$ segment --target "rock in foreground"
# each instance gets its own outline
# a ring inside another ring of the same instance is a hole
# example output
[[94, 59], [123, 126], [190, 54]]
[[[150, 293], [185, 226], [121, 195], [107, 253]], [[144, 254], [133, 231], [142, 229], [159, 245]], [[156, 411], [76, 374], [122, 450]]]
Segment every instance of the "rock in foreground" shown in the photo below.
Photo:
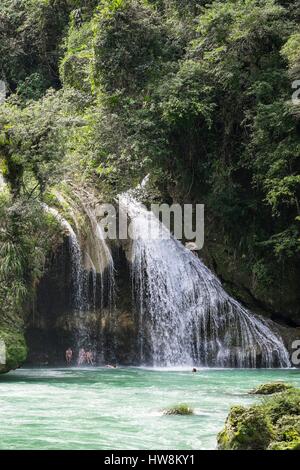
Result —
[[283, 382], [272, 382], [274, 383], [269, 383], [258, 386], [257, 388], [251, 391], [250, 390], [250, 394], [261, 395], [271, 395], [273, 394], [282, 392], [290, 389], [293, 388], [290, 384], [287, 384]]
[[248, 407], [236, 406], [232, 407], [226, 421], [224, 429], [218, 434], [218, 448], [221, 450], [300, 450], [300, 389], [296, 389], [290, 386], [288, 390], [284, 391], [264, 400], [261, 404]]

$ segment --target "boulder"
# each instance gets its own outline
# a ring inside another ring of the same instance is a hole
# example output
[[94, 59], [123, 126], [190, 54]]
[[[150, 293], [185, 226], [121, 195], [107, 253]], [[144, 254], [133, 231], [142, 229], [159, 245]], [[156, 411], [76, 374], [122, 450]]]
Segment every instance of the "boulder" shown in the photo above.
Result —
[[249, 392], [250, 394], [261, 395], [270, 395], [275, 393], [279, 393], [290, 389], [293, 388], [292, 385], [284, 383], [285, 382], [275, 382], [271, 383], [263, 384], [253, 390]]
[[246, 407], [238, 406], [232, 407], [226, 421], [224, 429], [218, 434], [218, 448], [221, 450], [300, 450], [300, 390], [289, 386], [285, 390], [263, 399], [261, 404]]
[[224, 430], [218, 435], [218, 448], [224, 450], [262, 450], [267, 448], [273, 440], [274, 435], [271, 423], [267, 416], [262, 411], [259, 407], [246, 408], [241, 406], [232, 407], [226, 422]]

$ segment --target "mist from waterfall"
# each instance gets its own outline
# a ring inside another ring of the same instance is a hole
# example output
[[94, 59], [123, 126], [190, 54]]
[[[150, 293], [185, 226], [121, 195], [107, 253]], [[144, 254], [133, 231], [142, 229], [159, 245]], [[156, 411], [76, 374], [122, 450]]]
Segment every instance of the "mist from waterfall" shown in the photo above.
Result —
[[[290, 365], [288, 353], [281, 338], [272, 330], [266, 321], [250, 312], [225, 292], [220, 282], [198, 257], [187, 249], [177, 240], [172, 237], [169, 232], [152, 213], [147, 210], [128, 192], [120, 196], [120, 204], [131, 218], [132, 244], [132, 283], [139, 324], [139, 343], [141, 363], [157, 366], [191, 365], [221, 367], [286, 367]], [[151, 227], [151, 237], [149, 237], [149, 227]]]

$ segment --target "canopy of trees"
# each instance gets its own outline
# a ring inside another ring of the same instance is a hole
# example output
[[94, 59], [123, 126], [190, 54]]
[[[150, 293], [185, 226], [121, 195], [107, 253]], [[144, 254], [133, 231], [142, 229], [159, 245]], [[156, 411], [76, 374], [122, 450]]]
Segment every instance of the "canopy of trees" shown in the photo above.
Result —
[[[239, 0], [217, 1], [191, 0], [2, 0], [0, 16], [0, 78], [6, 82], [9, 93], [5, 104], [0, 107], [0, 164], [11, 192], [2, 203], [0, 257], [8, 275], [8, 242], [13, 233], [15, 250], [26, 250], [16, 257], [34, 272], [36, 267], [31, 254], [37, 248], [36, 202], [44, 200], [52, 186], [66, 178], [79, 178], [110, 196], [135, 185], [149, 172], [152, 177], [152, 184], [166, 195], [179, 201], [204, 203], [213, 229], [222, 233], [224, 241], [246, 259], [247, 269], [258, 282], [266, 286], [276, 281], [276, 276], [286, 266], [299, 270], [300, 176], [299, 170], [300, 144], [300, 105], [292, 97], [294, 80], [300, 79], [300, 0]], [[29, 278], [21, 266], [12, 266], [14, 277], [26, 282]], [[26, 238], [13, 224], [18, 223], [26, 223]], [[24, 211], [15, 211], [25, 199]]]

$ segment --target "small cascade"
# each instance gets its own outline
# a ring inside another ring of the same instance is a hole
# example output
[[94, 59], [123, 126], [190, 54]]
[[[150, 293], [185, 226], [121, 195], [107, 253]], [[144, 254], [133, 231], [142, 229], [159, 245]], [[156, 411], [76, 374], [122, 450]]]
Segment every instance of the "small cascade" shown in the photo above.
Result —
[[280, 337], [273, 331], [265, 320], [251, 313], [225, 292], [220, 282], [201, 260], [170, 235], [168, 231], [151, 212], [148, 211], [128, 193], [120, 196], [120, 205], [130, 215], [132, 236], [132, 279], [134, 296], [138, 315], [139, 331], [140, 358], [142, 363], [151, 363], [156, 366], [191, 365], [222, 367], [286, 367], [290, 365], [287, 351]]

